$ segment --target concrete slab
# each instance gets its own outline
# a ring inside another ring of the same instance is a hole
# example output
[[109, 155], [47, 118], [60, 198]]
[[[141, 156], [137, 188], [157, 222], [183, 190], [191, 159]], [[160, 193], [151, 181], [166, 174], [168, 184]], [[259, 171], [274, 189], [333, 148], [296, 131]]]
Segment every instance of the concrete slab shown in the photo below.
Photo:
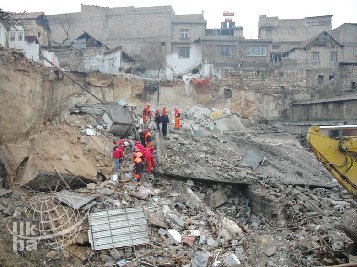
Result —
[[250, 167], [254, 170], [258, 167], [261, 162], [262, 162], [263, 158], [259, 152], [258, 151], [250, 150], [243, 158], [239, 163], [240, 166], [246, 167]]
[[64, 203], [69, 206], [75, 209], [78, 209], [87, 204], [96, 198], [96, 196], [94, 195], [88, 195], [84, 196], [77, 193], [66, 190], [62, 190], [64, 191], [56, 192], [55, 194], [58, 198], [60, 202]]
[[234, 131], [245, 132], [245, 128], [240, 119], [238, 116], [234, 115], [232, 116], [220, 119], [215, 122], [217, 128], [221, 131], [225, 132], [230, 131]]

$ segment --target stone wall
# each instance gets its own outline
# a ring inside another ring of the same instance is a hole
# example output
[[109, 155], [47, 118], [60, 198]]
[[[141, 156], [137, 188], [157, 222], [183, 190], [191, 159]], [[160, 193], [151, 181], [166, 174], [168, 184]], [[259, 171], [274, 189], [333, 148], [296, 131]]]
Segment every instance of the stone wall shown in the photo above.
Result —
[[[352, 90], [356, 90], [357, 84], [357, 64], [355, 63], [356, 64], [350, 63], [352, 64], [341, 64], [340, 67], [339, 80], [341, 89], [347, 91]], [[354, 89], [353, 87], [353, 83], [355, 87]]]
[[242, 89], [262, 93], [282, 93], [290, 91], [306, 91], [306, 73], [304, 70], [292, 69], [278, 69], [264, 70], [250, 70], [230, 69], [226, 69], [222, 71], [222, 85], [226, 87]]
[[[222, 73], [222, 77], [219, 97], [214, 100], [216, 107], [227, 107], [240, 114], [244, 117], [253, 118], [261, 120], [274, 120], [289, 119], [291, 114], [290, 111], [291, 102], [299, 100], [317, 99], [345, 93], [351, 90], [351, 82], [356, 81], [357, 77], [357, 67], [353, 64], [347, 64], [342, 66], [334, 72], [318, 70], [291, 69], [277, 68], [270, 70], [245, 71], [237, 69], [225, 69]], [[292, 119], [296, 121], [298, 117], [302, 120], [310, 118], [317, 119], [330, 119], [352, 118], [346, 113], [349, 109], [345, 109], [342, 113], [340, 105], [329, 105], [327, 112], [325, 106], [321, 104], [323, 106], [312, 110], [306, 104], [300, 109], [308, 109], [304, 111], [293, 111]], [[232, 93], [232, 97], [228, 99], [223, 98], [222, 88], [230, 89]], [[318, 76], [324, 74], [324, 79], [322, 85], [317, 85]], [[329, 80], [332, 74], [334, 79]]]
[[73, 70], [82, 71], [84, 68], [83, 58], [83, 54], [82, 51], [78, 50], [74, 47], [73, 46], [70, 46], [66, 47], [49, 47], [45, 49], [49, 51], [56, 53], [55, 54], [58, 58], [61, 69], [62, 68], [73, 71]]

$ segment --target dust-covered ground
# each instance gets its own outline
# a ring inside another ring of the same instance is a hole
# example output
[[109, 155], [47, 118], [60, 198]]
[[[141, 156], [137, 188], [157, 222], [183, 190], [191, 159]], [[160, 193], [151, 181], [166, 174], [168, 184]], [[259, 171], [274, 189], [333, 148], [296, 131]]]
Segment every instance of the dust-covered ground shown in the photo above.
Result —
[[[258, 134], [248, 128], [243, 128], [239, 132], [222, 134], [207, 129], [206, 125], [208, 118], [198, 121], [192, 116], [183, 119], [183, 126], [179, 131], [172, 129], [170, 136], [162, 141], [163, 157], [161, 167], [166, 174], [209, 180], [251, 184], [260, 181], [266, 183], [286, 185], [305, 185], [333, 187], [335, 183], [330, 175], [316, 159], [313, 154], [301, 146], [297, 138], [286, 132], [269, 133], [268, 125], [266, 134]], [[261, 156], [260, 164], [253, 168], [241, 164], [242, 159], [250, 152], [254, 152], [253, 156]], [[200, 123], [204, 125], [195, 132], [200, 132], [199, 137], [192, 137], [192, 123]]]

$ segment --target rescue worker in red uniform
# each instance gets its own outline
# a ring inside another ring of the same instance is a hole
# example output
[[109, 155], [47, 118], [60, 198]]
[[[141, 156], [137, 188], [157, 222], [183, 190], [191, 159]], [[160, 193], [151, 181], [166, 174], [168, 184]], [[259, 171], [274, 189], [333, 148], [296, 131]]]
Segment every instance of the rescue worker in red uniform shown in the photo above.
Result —
[[145, 128], [143, 131], [144, 135], [144, 139], [146, 144], [146, 148], [151, 148], [152, 146], [152, 137], [150, 133], [151, 132], [148, 132]]
[[144, 125], [147, 121], [148, 118], [150, 123], [151, 121], [151, 117], [150, 106], [151, 105], [147, 104], [143, 111], [143, 121]]
[[133, 155], [133, 160], [134, 162], [135, 158], [141, 158], [143, 161], [143, 153], [139, 151], [136, 151]]
[[143, 168], [142, 159], [139, 157], [138, 157], [134, 159], [134, 164], [136, 165], [134, 165], [136, 181], [137, 181], [137, 186], [140, 186], [141, 185], [140, 181], [142, 169]]
[[178, 109], [175, 109], [175, 114], [174, 112], [175, 119], [175, 123], [174, 128], [179, 130], [180, 128], [180, 113]]
[[135, 150], [137, 150], [141, 152], [144, 152], [146, 148], [138, 141], [135, 141]]
[[114, 148], [112, 156], [114, 160], [115, 166], [114, 164], [114, 169], [115, 173], [118, 173], [119, 171], [120, 165], [122, 162], [124, 157], [123, 146], [121, 145], [114, 147]]
[[154, 148], [149, 148], [144, 151], [143, 156], [145, 160], [147, 166], [147, 170], [148, 174], [150, 174], [152, 170], [152, 168], [155, 168], [155, 162], [154, 164], [153, 154]]

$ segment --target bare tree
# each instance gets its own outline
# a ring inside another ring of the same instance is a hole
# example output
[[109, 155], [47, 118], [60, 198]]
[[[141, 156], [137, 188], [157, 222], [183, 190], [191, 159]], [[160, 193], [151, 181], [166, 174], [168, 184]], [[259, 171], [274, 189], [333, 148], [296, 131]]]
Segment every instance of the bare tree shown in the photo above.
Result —
[[63, 45], [66, 41], [70, 40], [70, 32], [72, 28], [73, 30], [74, 25], [76, 22], [76, 18], [68, 16], [64, 17], [65, 18], [55, 17], [50, 19], [50, 23], [52, 28], [57, 27], [64, 33], [64, 40], [63, 38], [62, 43]]
[[143, 66], [147, 69], [153, 69], [157, 70], [157, 77], [159, 78], [160, 76], [160, 72], [165, 68], [166, 64], [166, 57], [165, 50], [161, 44], [162, 43], [147, 43], [142, 46], [142, 54], [141, 52], [143, 62]]

